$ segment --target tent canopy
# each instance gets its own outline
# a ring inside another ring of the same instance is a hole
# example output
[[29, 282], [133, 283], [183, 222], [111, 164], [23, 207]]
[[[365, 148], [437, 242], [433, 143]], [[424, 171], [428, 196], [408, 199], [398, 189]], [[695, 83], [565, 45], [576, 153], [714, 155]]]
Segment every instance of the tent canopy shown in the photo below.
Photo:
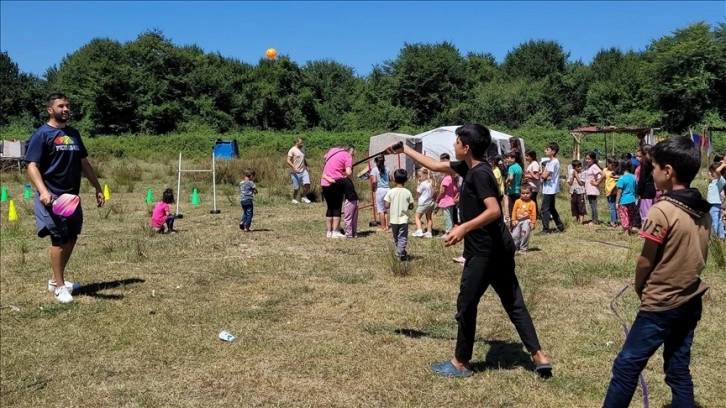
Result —
[[[448, 153], [453, 160], [455, 157], [453, 147], [456, 140], [455, 130], [461, 125], [455, 126], [446, 126], [427, 131], [412, 137], [421, 139], [422, 143], [422, 153], [427, 156], [433, 157], [438, 159], [441, 153]], [[491, 134], [492, 142], [486, 156], [502, 155], [509, 151], [509, 139], [515, 137], [489, 128]], [[518, 137], [523, 153], [524, 151], [524, 140]]]
[[[459, 126], [446, 126], [430, 130], [413, 136], [399, 133], [385, 133], [371, 137], [369, 150], [371, 154], [381, 151], [398, 141], [402, 141], [424, 155], [438, 159], [442, 153], [448, 153], [453, 161], [455, 157], [453, 148], [456, 138], [455, 131]], [[487, 156], [502, 155], [509, 151], [509, 139], [514, 136], [490, 129], [492, 140]], [[386, 160], [385, 165], [392, 170], [400, 168], [405, 168], [410, 177], [413, 176], [416, 166], [414, 161], [402, 154], [385, 156]], [[524, 151], [524, 139], [518, 138], [523, 151]], [[374, 166], [373, 161], [369, 165]]]
[[[654, 134], [654, 130], [658, 130], [661, 128], [643, 127], [617, 127], [613, 126], [605, 127], [589, 126], [573, 129], [570, 133], [573, 138], [573, 150], [572, 155], [573, 159], [580, 159], [582, 138], [586, 135], [601, 134], [634, 134], [640, 139], [641, 143], [653, 144], [656, 142]], [[615, 154], [615, 139], [613, 135], [611, 154]], [[605, 150], [607, 153], [607, 136], [605, 136]]]

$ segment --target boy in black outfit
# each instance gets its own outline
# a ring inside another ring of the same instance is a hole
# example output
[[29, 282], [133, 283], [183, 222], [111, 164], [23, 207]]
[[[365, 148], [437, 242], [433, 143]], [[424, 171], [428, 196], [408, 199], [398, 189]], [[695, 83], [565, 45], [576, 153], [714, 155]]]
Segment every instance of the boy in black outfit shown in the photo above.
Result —
[[538, 374], [544, 377], [552, 376], [552, 367], [541, 349], [533, 323], [525, 305], [515, 272], [515, 247], [509, 230], [503, 223], [498, 186], [492, 170], [484, 157], [491, 142], [490, 130], [479, 124], [469, 124], [457, 128], [455, 132], [457, 137], [454, 148], [457, 161], [441, 162], [425, 156], [406, 145], [400, 149], [388, 153], [403, 153], [432, 171], [459, 175], [464, 178], [460, 193], [460, 223], [449, 232], [445, 241], [447, 247], [464, 240], [464, 255], [466, 259], [457, 300], [457, 313], [458, 331], [455, 353], [453, 359], [431, 366], [435, 374], [444, 376], [467, 377], [473, 374], [470, 363], [473, 353], [476, 328], [477, 308], [482, 295], [490, 285], [494, 288], [525, 346], [531, 354]]

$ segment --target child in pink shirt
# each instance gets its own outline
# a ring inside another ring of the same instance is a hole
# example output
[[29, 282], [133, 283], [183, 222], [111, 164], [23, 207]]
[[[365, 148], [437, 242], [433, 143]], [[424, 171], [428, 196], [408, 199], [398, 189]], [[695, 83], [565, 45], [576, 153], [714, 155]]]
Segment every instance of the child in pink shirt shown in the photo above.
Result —
[[167, 188], [163, 193], [162, 201], [158, 203], [155, 207], [150, 221], [150, 225], [153, 230], [159, 233], [165, 233], [165, 224], [168, 229], [167, 233], [175, 233], [177, 232], [173, 227], [176, 216], [170, 212], [170, 204], [175, 202], [172, 188]]
[[[445, 235], [453, 228], [454, 220], [456, 219], [455, 215], [456, 207], [455, 198], [458, 192], [458, 188], [451, 175], [446, 174], [440, 184], [438, 207], [443, 210]], [[442, 153], [440, 156], [440, 161], [445, 162], [450, 162], [450, 155], [447, 153]]]

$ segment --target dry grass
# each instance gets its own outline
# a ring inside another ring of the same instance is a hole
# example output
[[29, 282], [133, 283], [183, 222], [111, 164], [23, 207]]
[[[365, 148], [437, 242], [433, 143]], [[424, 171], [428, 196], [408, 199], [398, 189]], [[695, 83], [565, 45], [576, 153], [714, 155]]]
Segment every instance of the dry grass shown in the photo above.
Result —
[[[177, 221], [178, 235], [157, 235], [149, 232], [146, 190], [152, 187], [156, 200], [165, 186], [176, 186], [175, 161], [165, 163], [143, 164], [143, 180], [136, 180], [136, 163], [102, 163], [113, 196], [105, 209], [94, 209], [87, 185], [83, 196], [86, 224], [68, 268], [68, 277], [87, 285], [72, 305], [58, 305], [44, 287], [49, 275], [48, 240], [36, 238], [31, 203], [22, 199], [22, 178], [2, 175], [19, 212], [19, 222], [7, 222], [7, 202], [1, 205], [0, 295], [2, 299], [0, 400], [1, 406], [138, 406], [417, 407], [459, 406], [506, 407], [599, 407], [609, 380], [611, 364], [624, 339], [620, 325], [608, 308], [612, 298], [631, 278], [640, 239], [617, 236], [613, 229], [571, 226], [566, 234], [532, 238], [533, 251], [517, 257], [517, 271], [541, 341], [555, 366], [555, 378], [542, 380], [532, 373], [527, 357], [495, 294], [488, 291], [481, 301], [474, 360], [480, 372], [466, 380], [436, 378], [428, 371], [431, 364], [451, 357], [456, 331], [454, 316], [461, 267], [450, 261], [462, 248], [444, 248], [440, 239], [411, 239], [405, 270], [392, 259], [392, 237], [369, 229], [370, 209], [361, 211], [359, 239], [324, 239], [324, 203], [290, 206], [286, 177], [275, 172], [276, 185], [260, 179], [252, 234], [238, 230], [239, 210], [234, 185], [218, 186], [217, 204], [222, 214], [209, 214], [212, 200], [208, 182], [198, 179], [202, 205], [193, 208], [189, 203], [190, 184], [185, 183], [180, 206], [184, 218]], [[720, 385], [721, 358], [726, 342], [720, 334], [725, 324], [726, 273], [712, 261], [703, 276], [712, 287], [705, 298], [703, 319], [697, 331], [692, 364], [698, 402], [705, 407], [724, 406], [726, 389]], [[652, 406], [659, 408], [670, 402], [670, 392], [662, 380], [662, 358], [657, 354], [645, 370]], [[637, 309], [636, 297], [630, 292], [617, 305], [631, 321]], [[216, 336], [223, 329], [238, 336], [232, 343], [225, 343]], [[128, 183], [121, 188], [113, 182], [114, 173]], [[632, 406], [641, 406], [637, 392]], [[564, 211], [565, 200], [557, 201]]]

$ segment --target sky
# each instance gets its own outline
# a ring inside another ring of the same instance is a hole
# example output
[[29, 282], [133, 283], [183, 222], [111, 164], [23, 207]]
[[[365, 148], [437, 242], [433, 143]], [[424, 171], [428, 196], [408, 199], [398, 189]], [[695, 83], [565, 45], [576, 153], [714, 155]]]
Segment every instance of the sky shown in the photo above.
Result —
[[256, 66], [268, 48], [273, 48], [302, 66], [308, 61], [333, 60], [353, 68], [358, 76], [368, 75], [373, 67], [395, 59], [405, 44], [450, 42], [464, 55], [470, 52], [491, 53], [500, 64], [509, 51], [530, 40], [556, 40], [570, 56], [570, 61], [581, 60], [588, 65], [599, 50], [615, 47], [623, 51], [642, 51], [653, 41], [700, 20], [713, 26], [726, 21], [726, 1], [562, 1], [507, 1], [440, 1], [203, 1], [12, 1], [0, 0], [0, 50], [6, 52], [22, 71], [42, 76], [50, 66], [59, 65], [64, 58], [95, 38], [107, 38], [125, 43], [152, 29], [158, 29], [176, 46], [196, 44], [207, 53], [215, 52]]

